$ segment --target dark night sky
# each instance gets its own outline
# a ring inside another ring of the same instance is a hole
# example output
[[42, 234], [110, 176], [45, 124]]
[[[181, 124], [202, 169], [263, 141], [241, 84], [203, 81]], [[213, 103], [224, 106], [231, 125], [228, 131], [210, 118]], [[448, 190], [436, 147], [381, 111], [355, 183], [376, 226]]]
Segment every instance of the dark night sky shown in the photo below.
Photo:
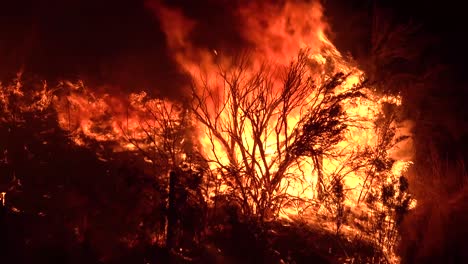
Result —
[[[82, 78], [92, 84], [109, 84], [125, 90], [138, 89], [159, 89], [162, 93], [171, 95], [187, 80], [168, 55], [164, 37], [157, 20], [149, 10], [145, 9], [143, 0], [99, 1], [90, 0], [46, 1], [20, 0], [16, 1], [3, 1], [0, 5], [0, 78], [7, 81], [19, 68], [24, 67], [25, 71], [44, 79], [71, 78]], [[383, 7], [388, 7], [397, 22], [405, 23], [411, 19], [423, 25], [422, 33], [439, 38], [439, 43], [428, 48], [428, 56], [433, 57], [438, 62], [450, 64], [454, 71], [458, 71], [462, 77], [466, 58], [464, 35], [465, 31], [463, 9], [449, 2], [429, 4], [424, 1], [387, 1], [351, 1], [329, 0], [324, 2], [327, 16], [334, 32], [334, 41], [342, 51], [351, 51], [356, 57], [365, 56], [368, 49], [368, 31], [371, 7], [374, 2]], [[191, 1], [173, 0], [167, 1], [166, 5], [182, 7], [185, 15], [200, 22], [197, 32], [192, 36], [194, 44], [235, 49], [246, 44], [236, 30], [235, 20], [231, 11], [239, 1], [215, 0]]]

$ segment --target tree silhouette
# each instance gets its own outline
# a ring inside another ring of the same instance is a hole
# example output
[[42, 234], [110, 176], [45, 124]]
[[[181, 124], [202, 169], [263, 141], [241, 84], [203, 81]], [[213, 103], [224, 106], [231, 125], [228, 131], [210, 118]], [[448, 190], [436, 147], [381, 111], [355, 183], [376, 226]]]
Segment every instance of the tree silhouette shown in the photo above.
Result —
[[192, 107], [194, 116], [201, 124], [209, 143], [206, 157], [209, 163], [214, 164], [232, 200], [237, 201], [244, 214], [257, 217], [261, 221], [276, 216], [280, 208], [288, 199], [287, 191], [288, 187], [287, 181], [295, 177], [291, 170], [296, 165], [300, 166], [301, 158], [311, 158], [318, 180], [317, 192], [320, 198], [323, 190], [321, 159], [330, 154], [331, 148], [342, 139], [348, 118], [341, 104], [346, 100], [364, 95], [360, 91], [362, 84], [358, 84], [347, 90], [339, 89], [349, 76], [342, 73], [333, 74], [324, 77], [321, 83], [316, 82], [312, 64], [305, 50], [285, 69], [273, 69], [265, 64], [255, 71], [251, 71], [248, 58], [243, 57], [233, 63], [232, 68], [224, 69], [220, 66], [217, 77], [222, 83], [218, 86], [212, 85], [206, 77], [200, 84], [194, 83], [192, 91], [193, 99]]
[[160, 99], [147, 99], [144, 94], [136, 100], [131, 101], [128, 112], [136, 111], [140, 113], [142, 117], [137, 129], [131, 130], [128, 125], [123, 122], [120, 126], [125, 138], [150, 165], [152, 172], [160, 185], [159, 191], [163, 194], [166, 209], [167, 227], [166, 231], [160, 229], [160, 233], [165, 233], [165, 246], [170, 249], [180, 245], [184, 242], [190, 243], [195, 241], [202, 227], [205, 209], [205, 197], [202, 190], [202, 183], [207, 166], [199, 155], [194, 132], [194, 127], [189, 110], [180, 103], [174, 103]]

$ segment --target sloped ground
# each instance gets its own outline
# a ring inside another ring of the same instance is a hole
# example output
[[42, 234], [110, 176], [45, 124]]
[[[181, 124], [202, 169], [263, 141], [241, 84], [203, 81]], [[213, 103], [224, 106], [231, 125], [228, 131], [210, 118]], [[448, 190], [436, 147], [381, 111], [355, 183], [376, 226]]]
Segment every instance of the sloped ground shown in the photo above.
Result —
[[[162, 263], [199, 263], [207, 264], [226, 263], [230, 264], [243, 263], [297, 263], [385, 263], [383, 257], [372, 246], [357, 238], [352, 239], [335, 234], [301, 221], [297, 220], [292, 222], [281, 221], [266, 223], [262, 225], [236, 222], [231, 225], [219, 226], [211, 231], [199, 245], [188, 249], [178, 249], [170, 252], [162, 248], [152, 247], [128, 249], [122, 248], [122, 252], [115, 252], [121, 257], [108, 261], [100, 261], [92, 248], [85, 244], [77, 245], [71, 248], [58, 244], [40, 248], [29, 248], [22, 237], [27, 237], [16, 232], [22, 228], [13, 228], [12, 224], [1, 225], [9, 230], [3, 229], [3, 251], [1, 263], [31, 263], [34, 259], [34, 263], [54, 263], [58, 261], [62, 263], [147, 263], [151, 264]], [[4, 215], [3, 220], [18, 222], [18, 217]]]
[[169, 262], [175, 263], [292, 263], [386, 263], [384, 257], [373, 246], [358, 238], [348, 238], [320, 229], [302, 221], [296, 221], [290, 222], [280, 221], [263, 224], [263, 226], [251, 224], [238, 223], [211, 234], [199, 249], [190, 251], [183, 251], [171, 254]]

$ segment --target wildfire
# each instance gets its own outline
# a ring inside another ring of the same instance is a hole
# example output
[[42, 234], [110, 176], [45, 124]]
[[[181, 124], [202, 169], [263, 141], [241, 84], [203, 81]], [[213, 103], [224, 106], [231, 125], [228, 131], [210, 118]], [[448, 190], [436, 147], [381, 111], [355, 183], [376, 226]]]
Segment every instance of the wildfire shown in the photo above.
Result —
[[[221, 183], [216, 192], [228, 192], [233, 185], [252, 186], [252, 181], [257, 181], [262, 190], [245, 190], [253, 193], [246, 201], [257, 204], [254, 208], [259, 208], [265, 192], [273, 183], [278, 172], [284, 169], [281, 180], [269, 196], [284, 194], [297, 199], [289, 199], [280, 204], [279, 212], [282, 217], [286, 218], [310, 208], [309, 203], [319, 204], [318, 189], [333, 193], [339, 181], [344, 197], [328, 201], [335, 204], [337, 212], [326, 212], [323, 206], [317, 212], [329, 215], [348, 210], [354, 213], [363, 212], [371, 216], [377, 209], [367, 207], [365, 200], [376, 195], [383, 184], [397, 181], [411, 163], [411, 122], [400, 122], [396, 117], [384, 112], [386, 105], [395, 109], [402, 103], [398, 96], [381, 95], [365, 85], [360, 89], [362, 96], [350, 97], [340, 102], [346, 116], [346, 127], [340, 140], [329, 149], [329, 153], [315, 160], [310, 157], [299, 157], [283, 166], [290, 139], [304, 123], [308, 110], [313, 109], [326, 99], [319, 90], [309, 90], [311, 94], [291, 94], [295, 105], [289, 106], [287, 115], [280, 114], [287, 106], [277, 98], [284, 96], [284, 80], [291, 63], [303, 50], [307, 50], [308, 67], [307, 74], [317, 87], [322, 86], [335, 75], [341, 72], [346, 74], [342, 82], [334, 89], [333, 96], [348, 93], [364, 82], [365, 74], [348, 58], [344, 58], [325, 35], [327, 25], [323, 22], [321, 6], [317, 3], [296, 1], [280, 5], [264, 4], [249, 4], [239, 9], [237, 14], [240, 21], [241, 34], [252, 46], [244, 58], [233, 58], [223, 53], [222, 49], [215, 50], [196, 46], [190, 40], [190, 35], [198, 23], [185, 17], [180, 11], [149, 3], [148, 6], [154, 10], [160, 21], [173, 57], [192, 78], [194, 96], [198, 96], [196, 101], [195, 114], [205, 121], [192, 117], [199, 134], [198, 144], [212, 170], [227, 174], [234, 164], [239, 166], [238, 179], [217, 175]], [[69, 93], [55, 99], [55, 104], [61, 127], [69, 131], [77, 144], [84, 145], [87, 138], [99, 142], [111, 142], [115, 144], [115, 151], [146, 151], [150, 148], [164, 148], [164, 143], [156, 141], [165, 125], [177, 126], [178, 115], [183, 111], [175, 106], [178, 102], [149, 98], [145, 92], [131, 94], [126, 98], [92, 92], [81, 83], [62, 83]], [[255, 122], [262, 114], [269, 117], [262, 125], [263, 133], [257, 134], [260, 124]], [[256, 78], [260, 84], [259, 89], [249, 87]], [[234, 92], [242, 93], [241, 102], [236, 100]], [[376, 206], [383, 209], [386, 201], [378, 201]], [[230, 128], [235, 128], [238, 138], [232, 137]], [[270, 109], [262, 109], [262, 105], [277, 104]], [[235, 85], [247, 88], [233, 91]], [[245, 112], [241, 111], [258, 111], [258, 115]], [[251, 178], [243, 177], [249, 173], [256, 175]], [[266, 102], [257, 102], [257, 98], [264, 98]], [[236, 180], [245, 181], [240, 183], [231, 183]], [[216, 195], [215, 190], [211, 190], [211, 195]], [[293, 202], [300, 200], [301, 206]], [[272, 111], [266, 115], [263, 110]], [[231, 81], [238, 81], [234, 86]]]

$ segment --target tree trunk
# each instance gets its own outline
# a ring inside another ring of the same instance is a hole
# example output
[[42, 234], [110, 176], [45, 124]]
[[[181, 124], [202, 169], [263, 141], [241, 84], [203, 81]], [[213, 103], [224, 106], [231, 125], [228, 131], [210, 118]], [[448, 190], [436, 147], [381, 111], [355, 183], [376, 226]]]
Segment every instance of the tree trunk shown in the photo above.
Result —
[[166, 246], [168, 249], [172, 249], [175, 245], [175, 239], [176, 235], [175, 230], [177, 218], [175, 196], [175, 192], [176, 172], [172, 171], [171, 171], [169, 175], [169, 195], [168, 208], [167, 227]]
[[317, 172], [317, 183], [316, 190], [317, 194], [317, 198], [320, 202], [324, 197], [324, 191], [323, 186], [324, 188], [323, 179], [323, 159], [322, 155], [320, 155], [314, 157], [315, 161], [315, 165]]

